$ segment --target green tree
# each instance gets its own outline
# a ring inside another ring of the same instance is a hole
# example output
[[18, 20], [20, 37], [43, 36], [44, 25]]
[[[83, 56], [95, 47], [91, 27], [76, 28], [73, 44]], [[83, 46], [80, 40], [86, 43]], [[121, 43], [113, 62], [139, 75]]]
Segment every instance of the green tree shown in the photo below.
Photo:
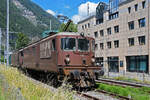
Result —
[[28, 36], [22, 33], [18, 33], [17, 35], [16, 46], [17, 49], [20, 49], [26, 46], [27, 46], [27, 45], [29, 42], [30, 41], [28, 37], [26, 37]]
[[4, 62], [4, 46], [2, 44], [1, 49], [1, 62]]
[[[77, 25], [72, 22], [71, 22], [67, 30], [69, 32], [77, 32]], [[66, 24], [64, 23], [62, 23], [59, 29], [60, 32], [63, 32], [63, 28], [64, 28]]]

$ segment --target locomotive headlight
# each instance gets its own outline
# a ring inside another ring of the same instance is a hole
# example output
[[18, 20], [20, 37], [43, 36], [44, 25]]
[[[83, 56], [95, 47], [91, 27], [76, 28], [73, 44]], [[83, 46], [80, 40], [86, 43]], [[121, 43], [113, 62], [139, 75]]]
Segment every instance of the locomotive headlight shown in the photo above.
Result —
[[95, 58], [96, 57], [92, 56], [91, 61], [92, 64], [96, 63], [95, 62]]
[[95, 63], [95, 58], [91, 58], [92, 63]]
[[65, 62], [70, 62], [70, 58], [68, 57], [67, 56], [65, 60], [67, 61]]

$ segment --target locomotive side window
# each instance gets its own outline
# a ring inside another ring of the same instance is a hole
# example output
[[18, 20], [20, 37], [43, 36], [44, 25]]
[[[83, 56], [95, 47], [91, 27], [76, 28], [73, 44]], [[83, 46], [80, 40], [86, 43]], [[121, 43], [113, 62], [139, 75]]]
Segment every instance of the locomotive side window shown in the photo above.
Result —
[[51, 56], [51, 41], [49, 40], [47, 41], [45, 41], [40, 44], [40, 58], [50, 58]]
[[88, 51], [89, 49], [89, 40], [85, 39], [78, 39], [78, 50], [81, 51]]
[[75, 38], [62, 38], [61, 41], [61, 49], [64, 50], [73, 50], [76, 46]]
[[21, 52], [21, 56], [24, 56], [24, 54], [22, 50]]
[[53, 39], [52, 42], [52, 49], [53, 51], [56, 50], [56, 45], [55, 47], [56, 43], [55, 39]]

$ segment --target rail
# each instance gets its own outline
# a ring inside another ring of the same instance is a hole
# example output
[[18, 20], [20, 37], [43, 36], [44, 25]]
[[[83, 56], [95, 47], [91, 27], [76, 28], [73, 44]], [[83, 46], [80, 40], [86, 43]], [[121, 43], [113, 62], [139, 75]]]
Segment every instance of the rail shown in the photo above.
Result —
[[117, 97], [122, 100], [132, 100], [132, 99], [124, 96], [120, 96], [120, 95], [109, 92], [102, 90], [94, 90], [97, 92], [105, 94], [112, 96]]
[[77, 92], [77, 94], [88, 99], [93, 100], [102, 100], [100, 99], [95, 97], [81, 92]]
[[103, 83], [113, 85], [124, 86], [122, 87], [126, 86], [130, 86], [138, 88], [141, 87], [146, 87], [150, 88], [150, 85], [137, 83], [127, 82], [115, 80], [108, 79], [98, 78], [100, 79], [96, 80], [96, 82], [101, 83]]

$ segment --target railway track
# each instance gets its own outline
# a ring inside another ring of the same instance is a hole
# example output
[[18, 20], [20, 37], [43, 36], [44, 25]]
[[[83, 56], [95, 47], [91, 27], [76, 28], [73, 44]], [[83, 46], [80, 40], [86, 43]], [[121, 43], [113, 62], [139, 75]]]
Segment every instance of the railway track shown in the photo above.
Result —
[[77, 94], [83, 97], [84, 97], [89, 100], [102, 100], [100, 99], [95, 97], [81, 92], [77, 92]]
[[132, 100], [132, 99], [124, 96], [120, 96], [120, 95], [109, 92], [102, 90], [94, 90], [97, 92], [102, 93], [115, 97], [117, 97], [121, 100]]
[[142, 87], [146, 87], [150, 88], [150, 85], [137, 83], [126, 82], [115, 80], [108, 79], [98, 78], [100, 79], [96, 80], [96, 82], [101, 83], [103, 83], [111, 85], [115, 85], [124, 87], [127, 86], [136, 87], [137, 88]]
[[[116, 98], [116, 97], [120, 100], [131, 100], [133, 99], [123, 96], [122, 96], [112, 93], [102, 90], [95, 90], [95, 92], [100, 93], [102, 93]], [[95, 97], [85, 93], [77, 92], [77, 94], [83, 97], [84, 97], [89, 100], [102, 100], [102, 99]]]

